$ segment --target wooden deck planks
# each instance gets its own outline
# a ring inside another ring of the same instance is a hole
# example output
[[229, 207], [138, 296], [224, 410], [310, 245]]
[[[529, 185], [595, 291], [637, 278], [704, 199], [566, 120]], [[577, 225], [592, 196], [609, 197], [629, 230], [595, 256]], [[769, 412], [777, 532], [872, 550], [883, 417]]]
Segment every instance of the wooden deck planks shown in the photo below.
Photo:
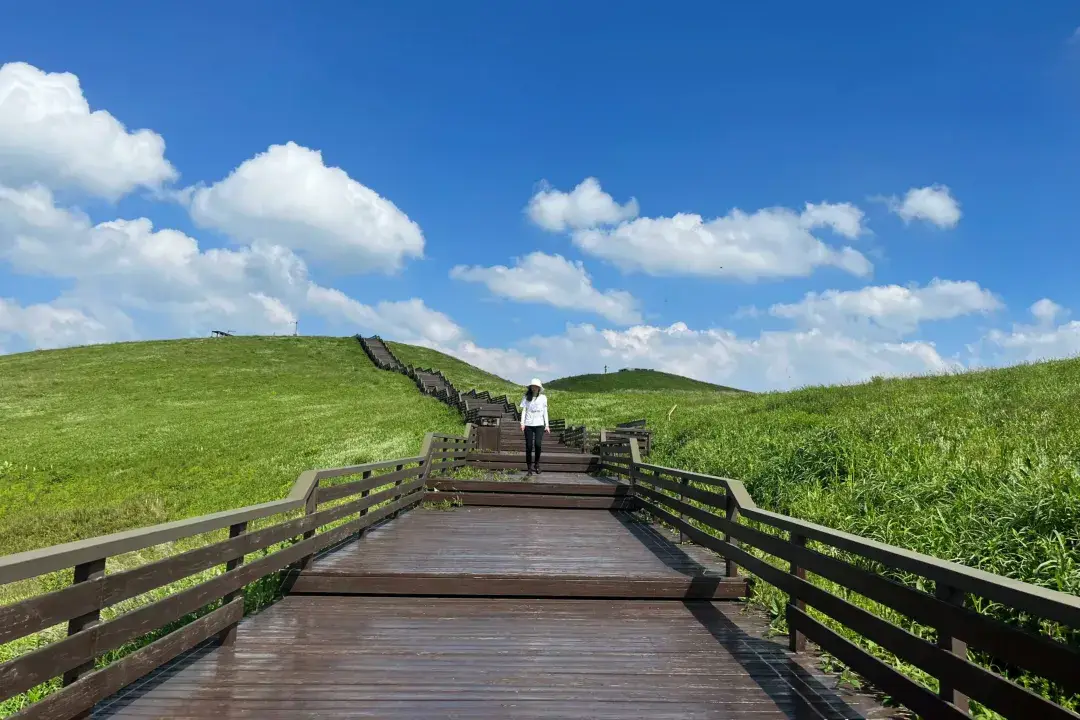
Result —
[[723, 577], [723, 560], [698, 546], [678, 546], [656, 528], [621, 512], [553, 510], [497, 507], [464, 507], [447, 510], [415, 510], [370, 532], [362, 542], [349, 545], [316, 560], [309, 571], [315, 574], [398, 574], [503, 575], [563, 577], [665, 578], [705, 575]]
[[775, 642], [759, 639], [764, 625], [725, 603], [694, 602], [438, 599], [291, 596], [240, 625], [235, 647], [203, 650], [103, 704], [94, 716], [122, 718], [449, 718], [661, 718], [838, 719], [871, 717], [872, 706], [837, 692], [825, 678], [807, 668]]

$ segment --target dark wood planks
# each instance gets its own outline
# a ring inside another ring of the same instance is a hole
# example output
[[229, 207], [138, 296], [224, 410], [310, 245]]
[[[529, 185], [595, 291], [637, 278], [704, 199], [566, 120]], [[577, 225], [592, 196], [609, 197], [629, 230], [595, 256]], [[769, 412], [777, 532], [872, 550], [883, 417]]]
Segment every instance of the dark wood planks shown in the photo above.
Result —
[[746, 597], [746, 584], [741, 579], [703, 576], [692, 576], [661, 578], [610, 578], [484, 574], [480, 575], [425, 575], [407, 574], [327, 575], [301, 574], [291, 587], [292, 594], [365, 595], [390, 595], [420, 597], [453, 597], [563, 599], [567, 598], [685, 600], [728, 600]]
[[[557, 453], [541, 452], [541, 469], [550, 472], [577, 472], [584, 473], [599, 470], [599, 460], [597, 456], [574, 453]], [[473, 452], [468, 454], [467, 459], [468, 464], [481, 469], [500, 470], [507, 469], [524, 470], [526, 465], [524, 452], [490, 453]]]
[[520, 474], [497, 480], [472, 480], [434, 479], [428, 483], [428, 487], [444, 492], [449, 491], [457, 491], [467, 493], [478, 493], [482, 492], [604, 496], [626, 496], [630, 489], [627, 483], [607, 478], [595, 477], [578, 473], [560, 473], [552, 472], [530, 477]]
[[97, 717], [139, 718], [306, 717], [335, 718], [660, 718], [838, 719], [871, 717], [872, 705], [835, 691], [832, 683], [791, 657], [778, 643], [757, 638], [765, 625], [721, 604], [602, 601], [422, 599], [293, 596], [241, 624], [235, 647], [204, 651], [198, 659], [175, 666], [100, 706]]
[[434, 502], [448, 501], [462, 505], [473, 506], [528, 508], [598, 510], [618, 510], [631, 509], [634, 501], [629, 497], [574, 495], [566, 495], [546, 493], [536, 494], [522, 492], [512, 493], [478, 492], [430, 492], [425, 495], [425, 501]]
[[369, 532], [364, 540], [315, 560], [308, 572], [315, 574], [511, 575], [628, 578], [675, 578], [707, 574], [723, 577], [723, 560], [698, 546], [679, 546], [671, 542], [671, 536], [624, 513], [509, 508], [465, 507], [446, 511], [418, 509]]

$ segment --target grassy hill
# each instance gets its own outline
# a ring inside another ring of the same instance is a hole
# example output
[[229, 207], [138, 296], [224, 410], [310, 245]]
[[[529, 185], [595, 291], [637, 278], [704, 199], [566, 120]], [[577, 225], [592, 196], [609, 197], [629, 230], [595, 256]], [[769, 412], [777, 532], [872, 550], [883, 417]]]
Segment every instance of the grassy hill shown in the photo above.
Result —
[[474, 389], [481, 391], [487, 390], [496, 396], [505, 393], [512, 397], [524, 390], [522, 386], [487, 372], [454, 357], [428, 348], [387, 341], [388, 346], [400, 362], [417, 368], [441, 370], [444, 374], [457, 389], [464, 392]]
[[546, 387], [551, 390], [560, 390], [578, 392], [606, 392], [622, 390], [681, 391], [712, 391], [738, 393], [743, 391], [728, 387], [713, 384], [678, 375], [650, 369], [625, 369], [616, 372], [599, 374], [586, 374], [557, 379], [548, 383]]
[[[1080, 359], [953, 376], [873, 382], [858, 386], [806, 389], [788, 393], [734, 394], [707, 389], [550, 390], [551, 415], [596, 428], [643, 416], [654, 431], [653, 463], [742, 479], [759, 505], [845, 531], [1066, 592], [1080, 593]], [[417, 452], [425, 430], [460, 431], [460, 418], [439, 402], [421, 397], [407, 377], [376, 370], [352, 338], [232, 338], [111, 345], [0, 357], [0, 554], [281, 497], [303, 469], [369, 461]], [[402, 362], [441, 369], [459, 387], [517, 394], [521, 387], [438, 352], [392, 343]], [[756, 600], [776, 612], [786, 598], [759, 583]], [[1051, 630], [1080, 647], [1080, 632]]]
[[461, 432], [461, 418], [439, 402], [421, 397], [407, 378], [375, 369], [354, 339], [294, 337], [236, 338], [118, 344], [0, 356], [0, 413], [4, 418], [0, 441], [0, 555], [7, 553], [279, 498], [304, 469], [360, 463], [417, 453], [426, 430]]

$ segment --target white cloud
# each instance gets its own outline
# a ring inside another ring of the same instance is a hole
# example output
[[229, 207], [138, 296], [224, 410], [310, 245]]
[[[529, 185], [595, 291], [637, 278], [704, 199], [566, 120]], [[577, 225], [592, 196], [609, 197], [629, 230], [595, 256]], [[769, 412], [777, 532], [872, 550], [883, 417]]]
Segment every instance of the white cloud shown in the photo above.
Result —
[[585, 229], [614, 224], [636, 217], [639, 210], [637, 200], [632, 198], [623, 205], [619, 205], [609, 194], [603, 191], [598, 180], [591, 177], [583, 181], [569, 193], [556, 190], [544, 183], [541, 190], [531, 199], [526, 209], [527, 214], [539, 226], [550, 231], [559, 232], [571, 229]]
[[398, 341], [438, 348], [452, 347], [466, 338], [466, 332], [445, 314], [427, 307], [423, 301], [417, 298], [405, 301], [392, 302], [384, 301], [372, 307], [359, 302], [338, 290], [311, 285], [307, 293], [308, 306], [314, 311], [330, 319], [349, 324], [376, 334], [385, 335]]
[[613, 263], [625, 271], [638, 271], [655, 275], [689, 275], [738, 278], [746, 280], [810, 275], [817, 267], [834, 266], [859, 276], [869, 275], [873, 267], [864, 255], [851, 247], [832, 247], [811, 233], [816, 228], [827, 228], [849, 239], [863, 233], [863, 211], [849, 203], [807, 203], [802, 213], [786, 208], [767, 208], [748, 214], [735, 208], [727, 216], [706, 220], [699, 214], [683, 213], [661, 218], [639, 217], [636, 199], [620, 207], [600, 186], [596, 178], [588, 178], [569, 193], [547, 188], [533, 197], [527, 211], [538, 225], [553, 231], [570, 231], [573, 242], [586, 253]]
[[819, 204], [807, 203], [805, 209], [801, 215], [802, 225], [808, 229], [820, 227], [831, 227], [833, 231], [845, 237], [854, 239], [865, 231], [862, 225], [864, 217], [863, 211], [850, 203], [823, 203]]
[[895, 197], [889, 199], [890, 209], [906, 222], [914, 220], [923, 220], [943, 229], [951, 229], [957, 225], [962, 215], [959, 204], [953, 197], [949, 188], [943, 184], [910, 189], [902, 200]]
[[315, 259], [331, 262], [340, 269], [364, 271], [393, 271], [402, 267], [406, 259], [423, 256], [424, 238], [419, 226], [391, 202], [353, 179], [343, 169], [325, 166], [320, 152], [290, 142], [284, 145], [273, 145], [266, 151], [244, 162], [227, 177], [211, 186], [194, 189], [190, 194], [190, 213], [198, 225], [222, 231], [237, 241], [274, 244], [305, 252]]
[[598, 329], [591, 325], [572, 326], [561, 336], [533, 338], [529, 344], [544, 364], [549, 364], [556, 375], [599, 371], [605, 365], [612, 367], [648, 367], [745, 389], [762, 390], [821, 384], [865, 381], [877, 375], [883, 376], [939, 373], [960, 369], [960, 364], [942, 358], [932, 343], [922, 342], [872, 342], [818, 329], [786, 332], [765, 332], [755, 337], [740, 337], [728, 331], [715, 329], [695, 330], [681, 322], [666, 327], [638, 326], [621, 331]]
[[1010, 332], [992, 329], [974, 349], [978, 352], [989, 350], [991, 363], [996, 365], [1075, 357], [1080, 355], [1080, 321], [1065, 321], [1070, 313], [1051, 300], [1045, 298], [1032, 305], [1029, 310], [1034, 321], [1031, 325], [1015, 324]]
[[901, 336], [913, 332], [921, 322], [950, 319], [974, 313], [985, 313], [1001, 308], [1002, 304], [991, 292], [970, 281], [961, 282], [935, 279], [924, 287], [891, 285], [887, 286], [871, 286], [853, 291], [828, 290], [819, 294], [811, 292], [799, 303], [773, 305], [769, 311], [773, 316], [793, 320], [805, 327], [829, 329], [841, 329], [850, 334], [865, 331], [880, 331]]
[[97, 319], [78, 309], [65, 307], [58, 303], [49, 303], [23, 306], [13, 299], [0, 298], [0, 340], [10, 342], [13, 337], [22, 338], [31, 349], [47, 349], [112, 341], [118, 339], [117, 335]]
[[591, 278], [581, 262], [572, 262], [560, 256], [534, 252], [517, 262], [515, 266], [472, 267], [456, 266], [450, 271], [451, 278], [485, 284], [494, 295], [522, 302], [547, 304], [559, 308], [580, 310], [598, 314], [617, 324], [633, 324], [641, 320], [636, 301], [630, 293], [616, 290], [600, 291], [593, 286]]
[[808, 224], [822, 222], [817, 211], [811, 210], [805, 216], [785, 208], [771, 208], [748, 214], [736, 209], [723, 217], [707, 220], [696, 214], [678, 214], [669, 218], [640, 218], [608, 230], [579, 231], [573, 235], [574, 243], [585, 252], [611, 262], [626, 271], [638, 271], [654, 275], [685, 275], [731, 277], [747, 280], [801, 276], [807, 276], [819, 267], [834, 266], [858, 276], [869, 275], [873, 266], [864, 255], [850, 247], [836, 248], [828, 245], [808, 231]]
[[1068, 313], [1061, 306], [1047, 298], [1042, 298], [1030, 307], [1031, 314], [1041, 323], [1049, 323], [1059, 316]]
[[161, 136], [149, 130], [128, 131], [120, 121], [105, 110], [91, 111], [77, 77], [70, 73], [48, 73], [26, 63], [14, 62], [0, 66], [0, 183], [16, 187], [38, 182], [54, 188], [73, 188], [109, 199], [116, 199], [139, 187], [156, 188], [176, 178], [178, 173], [164, 157], [165, 143]]

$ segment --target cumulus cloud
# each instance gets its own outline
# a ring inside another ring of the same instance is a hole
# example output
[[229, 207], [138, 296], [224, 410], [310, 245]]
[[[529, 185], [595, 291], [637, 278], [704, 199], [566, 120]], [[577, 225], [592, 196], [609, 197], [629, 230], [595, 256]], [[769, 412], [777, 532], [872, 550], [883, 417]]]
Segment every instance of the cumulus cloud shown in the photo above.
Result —
[[527, 209], [530, 216], [540, 226], [553, 231], [569, 231], [575, 245], [588, 254], [607, 261], [628, 272], [636, 271], [659, 276], [689, 275], [736, 278], [750, 280], [810, 275], [818, 267], [833, 266], [861, 277], [869, 274], [873, 267], [864, 255], [851, 247], [831, 247], [812, 232], [822, 227], [851, 240], [864, 232], [862, 210], [849, 203], [807, 203], [802, 213], [786, 208], [766, 208], [749, 214], [735, 208], [725, 216], [707, 220], [698, 214], [680, 213], [670, 217], [638, 217], [639, 208], [635, 199], [620, 207], [601, 187], [596, 178], [588, 178], [569, 193], [546, 188], [533, 197]]
[[99, 320], [76, 308], [64, 307], [58, 303], [45, 303], [23, 306], [13, 299], [0, 298], [0, 339], [6, 344], [16, 338], [24, 338], [32, 349], [47, 349], [112, 341], [119, 339], [116, 333]]
[[341, 168], [325, 166], [320, 152], [290, 142], [283, 145], [273, 145], [266, 151], [244, 162], [226, 178], [210, 186], [192, 189], [189, 194], [191, 216], [198, 225], [220, 231], [241, 242], [274, 244], [300, 251], [317, 260], [330, 262], [340, 269], [358, 271], [393, 271], [402, 267], [406, 259], [423, 256], [424, 238], [419, 226], [389, 200], [353, 179]]
[[494, 295], [522, 302], [546, 304], [559, 308], [579, 310], [598, 314], [617, 324], [633, 324], [641, 320], [636, 301], [630, 293], [617, 290], [600, 291], [593, 286], [592, 280], [581, 262], [572, 262], [559, 255], [550, 255], [535, 251], [519, 261], [514, 267], [499, 266], [481, 267], [456, 266], [450, 272], [451, 277], [464, 281], [485, 284]]
[[[120, 219], [94, 224], [82, 213], [57, 207], [50, 192], [39, 186], [20, 191], [0, 187], [0, 256], [22, 273], [71, 280], [74, 284], [67, 298], [72, 308], [93, 303], [116, 312], [108, 327], [124, 324], [124, 310], [153, 314], [155, 333], [202, 334], [211, 328], [266, 334], [291, 332], [300, 312], [311, 312], [335, 321], [352, 323], [350, 329], [374, 332], [413, 332], [409, 339], [443, 343], [458, 341], [462, 332], [444, 315], [426, 309], [420, 300], [367, 306], [311, 280], [306, 263], [288, 248], [258, 242], [238, 249], [201, 248], [195, 239], [173, 229], [155, 229], [149, 218]], [[30, 346], [42, 346], [40, 338], [22, 331], [11, 322], [9, 333], [22, 335]]]
[[[1080, 321], [1068, 321], [1069, 312], [1053, 301], [1043, 298], [1029, 308], [1033, 320], [1031, 324], [1016, 323], [1010, 331], [991, 330], [975, 348], [978, 353], [987, 353], [991, 364], [1011, 364], [1061, 358], [1068, 358], [1080, 355]], [[979, 362], [985, 361], [980, 357]]]
[[568, 230], [593, 228], [598, 226], [615, 224], [636, 217], [639, 211], [636, 199], [632, 198], [623, 205], [618, 204], [609, 194], [603, 191], [598, 179], [589, 177], [568, 193], [551, 188], [547, 183], [543, 183], [542, 188], [530, 201], [526, 209], [528, 216], [540, 227], [555, 233]]
[[822, 266], [833, 266], [858, 276], [869, 275], [873, 266], [864, 255], [850, 247], [839, 248], [828, 245], [810, 232], [808, 225], [822, 222], [813, 211], [807, 217], [786, 208], [770, 208], [748, 214], [736, 209], [725, 216], [708, 220], [697, 214], [678, 214], [669, 218], [639, 218], [608, 230], [590, 230], [575, 232], [572, 241], [584, 252], [611, 262], [625, 271], [637, 271], [659, 276], [684, 275], [731, 277], [745, 280], [806, 276]]
[[1042, 298], [1030, 307], [1030, 311], [1037, 321], [1041, 323], [1050, 323], [1059, 316], [1068, 313], [1061, 306], [1047, 298]]
[[728, 331], [716, 329], [694, 330], [681, 322], [665, 327], [637, 326], [621, 331], [599, 329], [589, 324], [571, 326], [560, 336], [532, 338], [529, 347], [559, 375], [575, 372], [599, 372], [604, 365], [615, 367], [648, 367], [745, 389], [762, 390], [817, 384], [865, 381], [876, 375], [904, 375], [948, 372], [960, 368], [957, 363], [942, 358], [932, 343], [922, 342], [872, 342], [818, 329], [762, 333], [755, 337], [740, 337]]
[[82, 91], [78, 77], [70, 73], [49, 73], [21, 61], [0, 65], [0, 183], [16, 187], [38, 182], [53, 188], [71, 188], [113, 201], [139, 187], [157, 188], [177, 177], [176, 169], [164, 158], [165, 144], [161, 136], [149, 130], [128, 131], [120, 121], [105, 110], [92, 110]]
[[935, 279], [925, 286], [871, 286], [852, 291], [829, 290], [821, 293], [810, 292], [797, 304], [774, 304], [769, 311], [772, 316], [793, 320], [805, 327], [842, 329], [847, 333], [878, 330], [901, 336], [913, 332], [921, 322], [950, 319], [974, 313], [987, 313], [1001, 308], [1002, 304], [991, 292], [970, 281], [961, 282]]
[[962, 215], [959, 204], [951, 194], [950, 189], [942, 184], [910, 189], [902, 199], [895, 197], [888, 199], [890, 209], [908, 223], [914, 220], [922, 220], [943, 229], [953, 229], [959, 222]]
[[804, 227], [811, 229], [819, 227], [829, 227], [835, 232], [852, 240], [864, 232], [863, 224], [864, 214], [862, 210], [850, 203], [823, 203], [819, 204], [807, 203], [805, 209], [800, 217]]

